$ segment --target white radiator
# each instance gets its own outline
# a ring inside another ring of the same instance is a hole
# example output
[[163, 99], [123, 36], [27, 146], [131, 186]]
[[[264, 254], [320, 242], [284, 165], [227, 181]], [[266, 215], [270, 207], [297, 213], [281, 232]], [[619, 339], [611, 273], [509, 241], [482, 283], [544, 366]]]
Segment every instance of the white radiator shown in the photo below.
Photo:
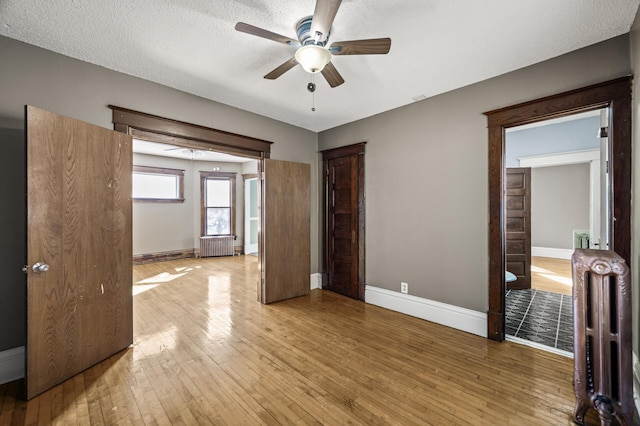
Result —
[[227, 256], [234, 256], [234, 236], [206, 236], [200, 238], [200, 257]]
[[574, 250], [577, 249], [590, 249], [590, 235], [589, 230], [573, 230], [573, 246]]

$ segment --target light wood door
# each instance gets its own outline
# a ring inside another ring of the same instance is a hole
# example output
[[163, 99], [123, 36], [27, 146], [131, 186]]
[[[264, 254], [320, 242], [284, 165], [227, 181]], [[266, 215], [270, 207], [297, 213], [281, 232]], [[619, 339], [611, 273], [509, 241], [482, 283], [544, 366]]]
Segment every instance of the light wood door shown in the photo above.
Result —
[[26, 108], [27, 138], [27, 334], [26, 357], [26, 397], [31, 398], [132, 344], [132, 290], [131, 189], [132, 163], [131, 137], [33, 107]]
[[261, 283], [258, 291], [261, 303], [270, 303], [308, 294], [310, 290], [310, 164], [264, 159], [263, 169], [261, 214], [262, 218], [262, 248], [260, 252]]
[[506, 168], [506, 198], [505, 239], [506, 269], [511, 272], [517, 277], [516, 281], [507, 283], [507, 289], [524, 289], [531, 288], [531, 168]]

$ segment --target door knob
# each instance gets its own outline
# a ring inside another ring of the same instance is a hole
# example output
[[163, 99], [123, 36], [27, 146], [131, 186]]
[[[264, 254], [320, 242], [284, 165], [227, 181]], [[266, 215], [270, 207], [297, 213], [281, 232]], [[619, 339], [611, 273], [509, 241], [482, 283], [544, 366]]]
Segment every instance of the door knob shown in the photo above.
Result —
[[32, 267], [33, 272], [41, 273], [49, 270], [49, 265], [43, 262], [36, 262]]

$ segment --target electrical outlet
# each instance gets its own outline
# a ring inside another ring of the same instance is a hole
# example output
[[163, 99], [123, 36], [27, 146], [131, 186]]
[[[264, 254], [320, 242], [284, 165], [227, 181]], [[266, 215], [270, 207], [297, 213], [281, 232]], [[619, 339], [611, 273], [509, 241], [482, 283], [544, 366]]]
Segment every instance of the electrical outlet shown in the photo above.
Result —
[[401, 282], [401, 286], [400, 289], [401, 293], [407, 294], [408, 292], [408, 283], [404, 282]]

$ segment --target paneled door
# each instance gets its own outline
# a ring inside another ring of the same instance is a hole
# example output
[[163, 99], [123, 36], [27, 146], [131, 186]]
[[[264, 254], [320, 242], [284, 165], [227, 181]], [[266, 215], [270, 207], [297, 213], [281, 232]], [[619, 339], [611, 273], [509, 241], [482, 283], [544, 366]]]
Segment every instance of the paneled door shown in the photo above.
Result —
[[132, 142], [129, 136], [33, 107], [26, 106], [27, 158], [27, 293], [26, 396], [32, 398], [130, 345], [133, 337], [132, 316], [132, 263], [131, 216]]
[[526, 289], [531, 288], [531, 168], [506, 168], [506, 198], [505, 239], [506, 269], [517, 277], [516, 281], [507, 283], [507, 289]]
[[356, 144], [323, 152], [325, 169], [326, 239], [326, 256], [327, 282], [325, 288], [352, 298], [364, 300], [364, 144]]
[[261, 302], [266, 304], [308, 294], [310, 290], [310, 165], [293, 162], [265, 159], [263, 165], [263, 173], [260, 212], [262, 216], [262, 248], [259, 252], [261, 278], [258, 288], [258, 297]]

